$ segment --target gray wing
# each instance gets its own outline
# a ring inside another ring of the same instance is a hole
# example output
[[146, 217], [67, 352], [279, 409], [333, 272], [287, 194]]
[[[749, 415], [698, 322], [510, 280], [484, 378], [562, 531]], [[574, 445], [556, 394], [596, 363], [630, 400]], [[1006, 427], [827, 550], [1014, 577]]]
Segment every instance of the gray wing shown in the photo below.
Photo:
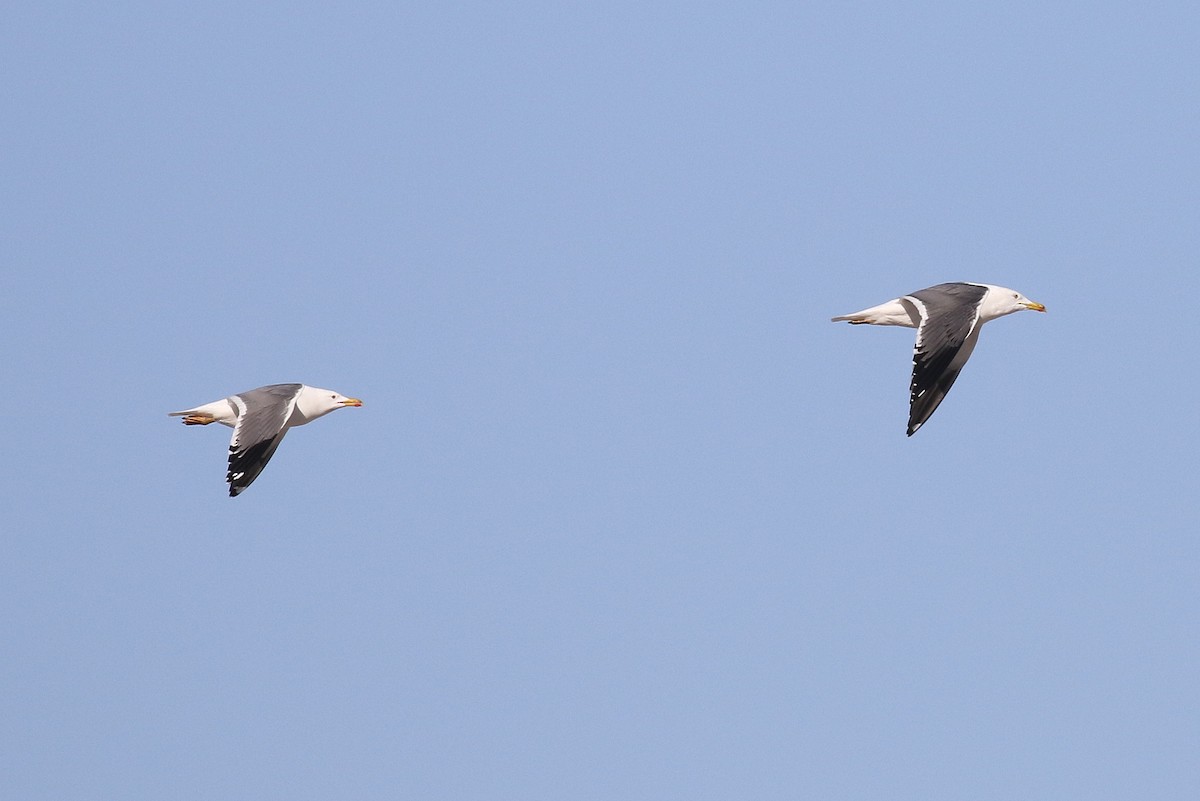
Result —
[[226, 479], [230, 486], [230, 497], [237, 496], [257, 478], [273, 455], [286, 433], [286, 424], [291, 415], [302, 384], [278, 384], [263, 387], [233, 396], [230, 400], [238, 410], [238, 418], [230, 444], [229, 465]]
[[910, 392], [910, 414], [906, 435], [911, 436], [930, 418], [954, 383], [977, 341], [980, 303], [988, 291], [986, 287], [962, 283], [949, 283], [924, 289], [905, 297], [916, 305], [921, 315], [914, 351], [914, 362]]

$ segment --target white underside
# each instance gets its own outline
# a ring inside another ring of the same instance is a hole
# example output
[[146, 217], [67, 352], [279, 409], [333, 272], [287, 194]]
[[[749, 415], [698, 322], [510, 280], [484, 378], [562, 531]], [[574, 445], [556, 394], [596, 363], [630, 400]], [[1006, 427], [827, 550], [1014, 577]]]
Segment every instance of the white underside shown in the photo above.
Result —
[[[283, 427], [288, 428], [303, 425], [340, 406], [328, 406], [325, 401], [328, 391], [304, 386], [292, 403], [292, 411]], [[243, 405], [239, 397], [232, 396], [190, 409], [169, 413], [169, 416], [199, 415], [209, 417], [215, 422], [235, 428]]]
[[[169, 416], [178, 416], [197, 415], [211, 417], [214, 422], [231, 427], [236, 427], [239, 415], [232, 398], [212, 402], [192, 409], [169, 413]], [[309, 422], [311, 418], [304, 415], [294, 408], [283, 428], [295, 427]]]

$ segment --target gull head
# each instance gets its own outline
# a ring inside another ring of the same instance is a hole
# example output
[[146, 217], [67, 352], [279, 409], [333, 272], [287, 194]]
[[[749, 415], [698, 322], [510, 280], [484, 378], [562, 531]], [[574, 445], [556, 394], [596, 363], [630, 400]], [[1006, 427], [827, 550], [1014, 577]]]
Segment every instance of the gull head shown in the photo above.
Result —
[[361, 407], [364, 403], [359, 399], [345, 396], [339, 393], [333, 392], [328, 392], [326, 401], [330, 411], [340, 408], [349, 407]]
[[360, 407], [364, 404], [357, 398], [349, 397], [335, 391], [316, 387], [304, 386], [297, 400], [298, 411], [308, 420], [315, 419], [337, 409], [348, 407]]
[[989, 290], [980, 309], [980, 316], [984, 321], [1007, 315], [1018, 311], [1029, 310], [1045, 312], [1047, 308], [1042, 304], [1031, 300], [1019, 292], [1005, 287], [987, 285]]

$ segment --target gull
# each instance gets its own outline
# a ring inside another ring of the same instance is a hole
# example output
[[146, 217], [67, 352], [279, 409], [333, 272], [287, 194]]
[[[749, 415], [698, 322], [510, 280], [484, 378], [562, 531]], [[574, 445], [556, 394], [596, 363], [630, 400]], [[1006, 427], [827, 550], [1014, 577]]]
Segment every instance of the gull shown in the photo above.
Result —
[[977, 343], [980, 329], [985, 322], [1022, 310], [1045, 312], [1045, 305], [1030, 300], [1015, 290], [988, 284], [960, 282], [939, 284], [855, 313], [833, 317], [832, 322], [846, 321], [852, 324], [917, 327], [910, 392], [910, 413], [906, 435], [912, 436], [932, 415], [955, 381]]
[[362, 401], [328, 390], [295, 383], [264, 386], [190, 409], [169, 413], [169, 416], [182, 416], [184, 425], [206, 425], [218, 423], [234, 428], [229, 448], [228, 470], [226, 480], [229, 484], [231, 497], [237, 496], [257, 478], [273, 455], [289, 428], [302, 425], [343, 407], [362, 407]]

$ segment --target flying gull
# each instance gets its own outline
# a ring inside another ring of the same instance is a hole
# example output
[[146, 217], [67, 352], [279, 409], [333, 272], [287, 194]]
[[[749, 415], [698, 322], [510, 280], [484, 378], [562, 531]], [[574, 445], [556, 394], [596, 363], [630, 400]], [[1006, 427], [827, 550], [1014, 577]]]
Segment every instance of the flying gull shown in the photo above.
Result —
[[182, 416], [184, 425], [207, 425], [215, 422], [234, 428], [229, 450], [227, 481], [230, 486], [230, 497], [237, 496], [257, 478], [273, 455], [289, 428], [305, 424], [339, 408], [348, 406], [361, 407], [362, 402], [330, 390], [317, 388], [297, 383], [264, 386], [184, 411], [172, 412], [168, 416]]
[[1008, 288], [986, 284], [960, 282], [939, 284], [855, 313], [833, 317], [832, 322], [845, 321], [855, 324], [914, 327], [918, 329], [914, 349], [912, 378], [910, 388], [910, 413], [906, 435], [912, 436], [932, 415], [953, 384], [976, 345], [982, 325], [991, 320], [1025, 309], [1045, 312], [1045, 307]]

